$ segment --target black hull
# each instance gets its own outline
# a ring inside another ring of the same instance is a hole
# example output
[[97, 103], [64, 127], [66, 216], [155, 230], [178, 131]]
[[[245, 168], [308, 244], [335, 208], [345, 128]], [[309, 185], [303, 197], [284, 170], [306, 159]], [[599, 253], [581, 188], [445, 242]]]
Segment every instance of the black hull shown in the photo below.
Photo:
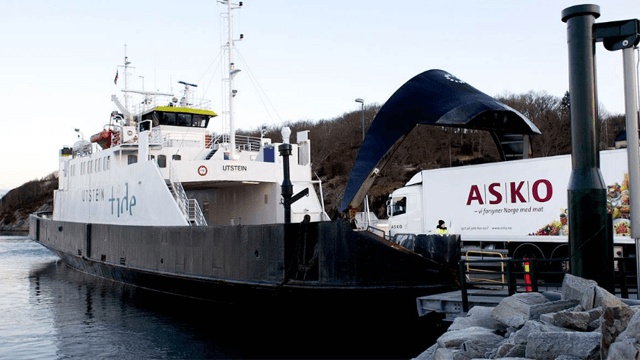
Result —
[[372, 312], [394, 318], [417, 318], [415, 297], [451, 290], [456, 286], [456, 266], [459, 253], [457, 237], [440, 238], [432, 253], [424, 257], [371, 234], [351, 231], [347, 223], [338, 221], [323, 223], [221, 227], [150, 227], [71, 223], [31, 216], [30, 237], [56, 253], [69, 266], [85, 273], [160, 292], [202, 299], [279, 311], [313, 313], [321, 317], [327, 314], [342, 316], [371, 316]]

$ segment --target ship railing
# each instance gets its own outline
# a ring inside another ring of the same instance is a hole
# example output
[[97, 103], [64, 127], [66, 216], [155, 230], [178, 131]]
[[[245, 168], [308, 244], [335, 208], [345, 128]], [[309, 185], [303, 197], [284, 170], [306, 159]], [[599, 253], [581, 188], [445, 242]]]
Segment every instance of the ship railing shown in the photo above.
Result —
[[[248, 151], [252, 151], [256, 152], [260, 151], [262, 138], [235, 134], [235, 144], [237, 150]], [[213, 134], [210, 136], [210, 140], [206, 148], [216, 148], [215, 145], [226, 143], [230, 143], [230, 134]]]
[[163, 143], [163, 137], [160, 128], [152, 128], [149, 138], [149, 144], [152, 145], [162, 145]]
[[174, 197], [179, 208], [189, 223], [196, 226], [206, 226], [207, 224], [199, 205], [195, 199], [188, 199], [188, 198], [181, 183], [177, 177], [175, 169], [171, 166], [169, 170], [169, 184], [173, 192]]
[[190, 222], [196, 225], [201, 226], [206, 226], [207, 224], [206, 220], [197, 200], [193, 199], [188, 199], [189, 218]]
[[202, 148], [204, 145], [204, 135], [200, 134], [181, 134], [169, 133], [162, 136], [162, 142], [163, 147], [191, 147]]
[[179, 103], [173, 103], [168, 100], [166, 95], [155, 95], [157, 96], [152, 96], [148, 99], [138, 104], [132, 106], [132, 114], [138, 115], [159, 106], [171, 106], [191, 108], [198, 109], [207, 110], [211, 110], [211, 101], [206, 99], [193, 99], [193, 102], [185, 105], [187, 106], [183, 106]]

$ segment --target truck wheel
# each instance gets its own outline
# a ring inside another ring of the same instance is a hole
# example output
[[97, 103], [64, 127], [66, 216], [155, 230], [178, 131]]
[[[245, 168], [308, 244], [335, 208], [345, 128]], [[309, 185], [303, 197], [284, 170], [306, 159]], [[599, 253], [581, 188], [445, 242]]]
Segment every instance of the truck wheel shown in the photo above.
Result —
[[518, 246], [514, 251], [512, 257], [515, 259], [536, 259], [541, 260], [545, 258], [542, 250], [538, 246], [529, 243], [525, 243]]
[[[513, 252], [512, 258], [517, 260], [524, 259], [535, 259], [539, 260], [537, 264], [539, 270], [545, 265], [541, 260], [545, 259], [543, 251], [537, 246], [533, 244], [529, 243], [525, 243], [518, 246]], [[524, 271], [524, 262], [516, 264], [516, 266], [520, 271]]]
[[568, 258], [569, 256], [569, 247], [566, 243], [558, 246], [552, 251], [551, 256], [552, 259], [562, 259], [566, 258], [568, 260], [559, 262], [559, 265], [553, 267], [557, 268], [564, 273], [570, 273], [570, 262]]

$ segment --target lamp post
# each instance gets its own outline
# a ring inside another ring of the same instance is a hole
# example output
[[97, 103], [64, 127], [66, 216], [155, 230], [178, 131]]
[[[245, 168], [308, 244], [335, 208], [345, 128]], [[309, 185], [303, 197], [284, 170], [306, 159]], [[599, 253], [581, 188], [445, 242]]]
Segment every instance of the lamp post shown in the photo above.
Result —
[[358, 98], [354, 101], [361, 104], [362, 122], [362, 138], [364, 142], [365, 135], [364, 118], [364, 99], [360, 98]]

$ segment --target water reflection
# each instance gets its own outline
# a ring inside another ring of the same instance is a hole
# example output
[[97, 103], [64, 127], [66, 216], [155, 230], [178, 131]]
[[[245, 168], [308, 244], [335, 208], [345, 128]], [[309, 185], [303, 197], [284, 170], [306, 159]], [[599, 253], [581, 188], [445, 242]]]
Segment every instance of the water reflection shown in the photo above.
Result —
[[337, 319], [324, 322], [302, 316], [285, 316], [254, 308], [239, 307], [180, 297], [133, 287], [88, 275], [69, 268], [43, 247], [27, 240], [6, 239], [0, 238], [0, 291], [3, 295], [0, 299], [0, 358], [48, 359], [52, 358], [131, 359], [286, 358], [411, 358], [430, 345], [428, 340], [414, 343], [411, 336], [424, 337], [414, 329], [383, 328]]

